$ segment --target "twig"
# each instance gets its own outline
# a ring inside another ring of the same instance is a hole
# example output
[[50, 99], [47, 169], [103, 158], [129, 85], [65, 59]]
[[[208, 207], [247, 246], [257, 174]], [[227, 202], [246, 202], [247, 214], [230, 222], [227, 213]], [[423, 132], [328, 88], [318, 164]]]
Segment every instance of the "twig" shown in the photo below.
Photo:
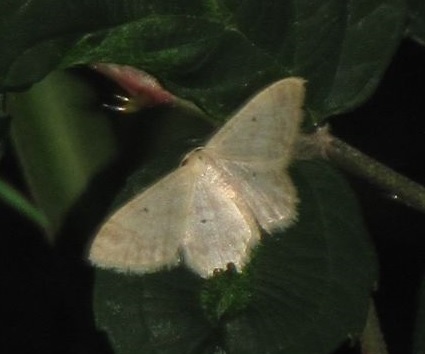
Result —
[[419, 211], [425, 213], [425, 188], [421, 185], [398, 173], [390, 168], [368, 156], [339, 139], [331, 135], [327, 128], [321, 128], [309, 138], [307, 136], [303, 138], [300, 144], [301, 157], [311, 156], [313, 148], [316, 151], [315, 155], [322, 155], [337, 163], [338, 166], [353, 174], [363, 178], [373, 184], [389, 193], [393, 199]]

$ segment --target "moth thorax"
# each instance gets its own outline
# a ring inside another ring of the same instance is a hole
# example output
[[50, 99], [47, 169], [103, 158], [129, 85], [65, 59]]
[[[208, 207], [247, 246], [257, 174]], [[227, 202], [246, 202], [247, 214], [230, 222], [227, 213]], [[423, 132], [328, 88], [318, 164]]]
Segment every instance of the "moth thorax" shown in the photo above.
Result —
[[188, 153], [183, 160], [181, 164], [181, 166], [192, 166], [200, 162], [202, 163], [206, 163], [210, 162], [211, 158], [205, 153], [205, 149], [203, 147], [199, 147], [194, 150]]

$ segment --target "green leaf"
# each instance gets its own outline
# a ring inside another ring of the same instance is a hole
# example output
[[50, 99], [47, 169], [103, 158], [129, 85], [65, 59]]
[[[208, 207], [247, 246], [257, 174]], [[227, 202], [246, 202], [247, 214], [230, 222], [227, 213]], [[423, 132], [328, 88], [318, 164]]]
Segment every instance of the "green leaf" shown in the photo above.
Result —
[[419, 292], [417, 301], [418, 305], [418, 310], [416, 316], [416, 322], [414, 335], [413, 350], [413, 354], [421, 354], [425, 352], [425, 277], [423, 277], [420, 292]]
[[205, 6], [201, 3], [185, 0], [152, 1], [122, 0], [118, 3], [113, 0], [98, 1], [66, 0], [59, 1], [53, 0], [16, 0], [0, 2], [0, 81], [2, 87], [18, 87], [28, 85], [40, 80], [57, 66], [65, 52], [73, 46], [74, 42], [87, 33], [119, 25], [153, 13], [160, 14], [183, 14], [201, 15]]
[[11, 130], [13, 142], [32, 194], [38, 206], [48, 218], [49, 223], [48, 232], [53, 235], [61, 226], [68, 212], [85, 190], [88, 184], [96, 174], [112, 161], [116, 152], [115, 142], [110, 123], [98, 108], [97, 100], [92, 88], [70, 73], [55, 72], [27, 92], [8, 94], [7, 107], [12, 117]]
[[47, 228], [48, 222], [44, 214], [34, 206], [20, 193], [11, 186], [4, 181], [0, 180], [0, 200], [7, 204], [26, 217], [35, 223], [42, 228]]
[[371, 291], [377, 275], [375, 255], [367, 239], [357, 205], [349, 188], [341, 176], [323, 161], [296, 162], [292, 171], [301, 199], [299, 222], [292, 227], [271, 237], [266, 235], [262, 244], [257, 247], [252, 260], [241, 276], [222, 272], [208, 280], [202, 279], [182, 267], [149, 275], [132, 275], [97, 269], [94, 287], [94, 310], [98, 326], [108, 334], [112, 348], [116, 354], [149, 353], [212, 353], [222, 351], [229, 354], [288, 353], [300, 354], [310, 353], [325, 354], [335, 349], [344, 341], [361, 333], [365, 322]]
[[145, 277], [129, 276], [100, 270], [96, 271], [95, 315], [100, 328], [107, 332], [115, 354], [150, 353], [198, 353], [213, 331], [210, 325], [204, 316], [198, 298], [202, 284], [201, 280], [191, 273], [178, 269], [157, 275], [149, 275]]
[[[0, 12], [6, 21], [0, 28], [0, 52], [4, 58], [0, 58], [0, 83], [5, 87], [13, 87], [31, 83], [41, 78], [50, 69], [94, 62], [111, 62], [130, 65], [147, 71], [160, 79], [168, 90], [177, 95], [193, 101], [209, 113], [218, 122], [222, 121], [246, 98], [262, 87], [285, 76], [300, 75], [309, 81], [307, 108], [312, 122], [320, 122], [330, 115], [351, 110], [369, 98], [374, 91], [403, 35], [406, 13], [404, 0], [354, 0], [350, 1], [330, 0], [316, 2], [307, 0], [287, 1], [267, 1], [253, 0], [212, 2], [208, 0], [194, 2], [170, 0], [104, 1], [101, 7], [88, 1], [63, 1], [59, 4], [53, 0], [19, 1], [17, 5], [0, 5]], [[42, 22], [45, 26], [34, 26]]]
[[425, 2], [421, 0], [408, 0], [409, 12], [408, 35], [415, 40], [423, 45], [425, 44]]

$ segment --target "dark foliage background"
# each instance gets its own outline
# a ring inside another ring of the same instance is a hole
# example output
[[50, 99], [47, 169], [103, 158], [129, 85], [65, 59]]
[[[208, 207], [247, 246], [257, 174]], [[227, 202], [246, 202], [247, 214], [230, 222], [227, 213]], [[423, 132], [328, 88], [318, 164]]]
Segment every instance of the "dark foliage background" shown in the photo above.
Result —
[[[354, 112], [346, 115], [344, 119], [335, 119], [331, 121], [334, 133], [362, 151], [421, 184], [425, 184], [425, 165], [423, 155], [425, 140], [425, 118], [422, 102], [425, 96], [425, 48], [411, 41], [405, 40], [400, 47], [385, 75], [378, 89], [370, 101]], [[350, 179], [359, 197], [370, 234], [375, 242], [380, 264], [380, 283], [376, 295], [378, 312], [382, 319], [382, 325], [391, 353], [410, 353], [418, 299], [420, 282], [425, 270], [425, 241], [424, 237], [425, 220], [424, 215], [393, 201], [392, 196], [381, 192], [366, 182], [351, 177]]]
[[[2, 292], [1, 317], [6, 326], [3, 330], [0, 352], [19, 353], [34, 352], [45, 353], [85, 353], [108, 350], [103, 337], [95, 332], [90, 314], [91, 294], [87, 292], [92, 275], [74, 259], [51, 253], [41, 233], [25, 219], [7, 207], [0, 205], [0, 230], [2, 230], [1, 265]], [[361, 150], [420, 183], [425, 184], [425, 166], [423, 155], [425, 140], [425, 120], [422, 103], [425, 97], [425, 48], [406, 39], [400, 47], [374, 96], [364, 105], [342, 119], [331, 120], [334, 133]], [[425, 269], [425, 243], [424, 239], [425, 219], [423, 215], [399, 204], [389, 196], [364, 182], [350, 177], [352, 184], [359, 196], [368, 228], [377, 248], [381, 274], [379, 288], [376, 294], [378, 311], [381, 316], [383, 329], [393, 354], [410, 352], [419, 284]], [[17, 186], [25, 188], [16, 159], [11, 150], [7, 149], [0, 163], [0, 173]], [[73, 286], [63, 284], [64, 271]]]

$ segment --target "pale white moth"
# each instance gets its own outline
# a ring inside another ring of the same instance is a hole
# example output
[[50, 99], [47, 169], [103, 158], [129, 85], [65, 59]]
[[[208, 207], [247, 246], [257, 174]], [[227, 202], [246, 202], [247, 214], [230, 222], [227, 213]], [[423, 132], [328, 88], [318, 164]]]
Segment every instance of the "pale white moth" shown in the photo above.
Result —
[[148, 273], [175, 266], [181, 261], [194, 272], [205, 278], [211, 276], [216, 269], [226, 268], [226, 264], [233, 263], [239, 272], [249, 260], [251, 251], [260, 240], [261, 234], [260, 227], [270, 235], [274, 230], [287, 228], [296, 219], [297, 193], [287, 170], [293, 154], [294, 143], [299, 133], [302, 116], [302, 106], [304, 99], [304, 80], [294, 77], [278, 81], [264, 89], [247, 102], [204, 146], [188, 153], [178, 168], [151, 186], [115, 212], [98, 231], [91, 246], [89, 258], [94, 265], [103, 268], [110, 268], [123, 272]]

